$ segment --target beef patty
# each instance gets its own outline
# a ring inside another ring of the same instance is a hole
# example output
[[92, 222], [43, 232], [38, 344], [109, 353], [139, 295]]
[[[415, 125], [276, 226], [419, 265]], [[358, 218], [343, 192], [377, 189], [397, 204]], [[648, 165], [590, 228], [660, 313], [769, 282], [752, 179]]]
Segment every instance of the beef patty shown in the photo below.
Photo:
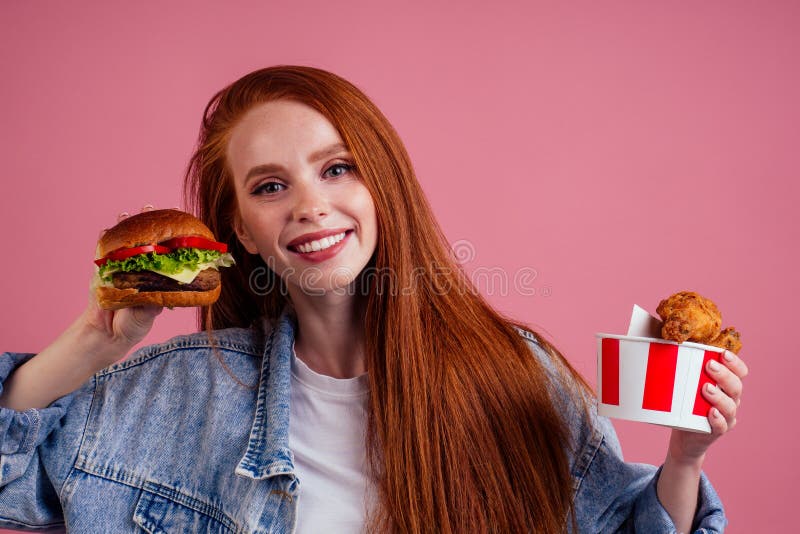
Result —
[[114, 287], [118, 289], [137, 289], [141, 291], [206, 291], [216, 288], [220, 283], [220, 274], [218, 270], [210, 268], [201, 271], [191, 283], [185, 284], [151, 271], [121, 272], [111, 274]]

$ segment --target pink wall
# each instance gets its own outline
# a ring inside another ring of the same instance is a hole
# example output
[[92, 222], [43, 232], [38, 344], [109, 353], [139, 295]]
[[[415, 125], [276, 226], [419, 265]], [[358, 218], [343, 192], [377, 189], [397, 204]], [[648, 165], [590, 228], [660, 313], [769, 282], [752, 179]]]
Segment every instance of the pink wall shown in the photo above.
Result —
[[[271, 64], [298, 63], [334, 70], [363, 88], [388, 115], [406, 142], [422, 182], [450, 240], [468, 240], [474, 256], [466, 268], [536, 269], [532, 297], [483, 285], [498, 309], [539, 326], [594, 381], [594, 332], [622, 332], [633, 302], [653, 310], [662, 296], [689, 287], [718, 300], [726, 322], [741, 329], [750, 371], [737, 428], [712, 448], [704, 466], [727, 506], [733, 533], [789, 529], [788, 501], [800, 479], [794, 459], [797, 361], [790, 344], [798, 285], [798, 183], [800, 10], [794, 2], [504, 2], [500, 8], [484, 2], [462, 2], [457, 9], [432, 2], [396, 2], [380, 8], [369, 2], [238, 2], [235, 8], [219, 2], [149, 2], [143, 3], [37, 1], [0, 3], [0, 82], [2, 187], [0, 218], [6, 255], [0, 279], [1, 350], [40, 350], [85, 306], [97, 232], [125, 212], [149, 202], [164, 208], [180, 204], [179, 180], [194, 142], [203, 106], [214, 92], [243, 73]], [[668, 430], [640, 424], [616, 423], [628, 460], [660, 463], [666, 450]], [[149, 339], [150, 343], [193, 328], [192, 311], [165, 312]]]

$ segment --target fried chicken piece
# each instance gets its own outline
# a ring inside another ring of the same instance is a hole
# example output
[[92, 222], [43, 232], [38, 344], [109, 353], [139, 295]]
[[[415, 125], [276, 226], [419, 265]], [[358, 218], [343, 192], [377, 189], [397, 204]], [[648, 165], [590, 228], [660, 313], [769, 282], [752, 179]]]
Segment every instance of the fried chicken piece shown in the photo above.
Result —
[[681, 291], [660, 302], [657, 312], [663, 320], [662, 333], [662, 338], [682, 342], [689, 340], [701, 343], [705, 343], [716, 338], [720, 332], [721, 320], [721, 315], [716, 305], [711, 301], [694, 292]]
[[738, 354], [739, 350], [742, 348], [742, 344], [740, 340], [740, 333], [733, 327], [728, 327], [723, 329], [718, 336], [710, 341], [706, 342], [706, 344], [722, 348]]

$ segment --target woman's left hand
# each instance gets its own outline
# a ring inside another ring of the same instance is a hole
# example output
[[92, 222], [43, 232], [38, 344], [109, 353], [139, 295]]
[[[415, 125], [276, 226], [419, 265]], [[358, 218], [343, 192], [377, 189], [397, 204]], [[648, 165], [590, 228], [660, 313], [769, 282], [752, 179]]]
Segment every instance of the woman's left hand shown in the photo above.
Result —
[[707, 374], [718, 383], [717, 388], [707, 383], [702, 390], [703, 397], [712, 405], [708, 417], [712, 432], [708, 434], [673, 429], [669, 447], [669, 455], [682, 463], [702, 462], [705, 453], [712, 443], [735, 426], [738, 407], [740, 406], [743, 386], [742, 380], [748, 373], [748, 367], [734, 352], [726, 351], [720, 361], [710, 360], [706, 367]]

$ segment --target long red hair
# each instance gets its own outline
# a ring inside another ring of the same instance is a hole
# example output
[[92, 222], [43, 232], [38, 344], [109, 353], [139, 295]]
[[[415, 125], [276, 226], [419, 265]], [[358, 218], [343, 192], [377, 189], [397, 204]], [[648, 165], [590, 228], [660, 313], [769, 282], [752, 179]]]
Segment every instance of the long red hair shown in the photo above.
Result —
[[[551, 397], [552, 381], [514, 326], [531, 329], [496, 312], [475, 289], [456, 261], [416, 178], [408, 155], [396, 131], [373, 103], [353, 84], [325, 70], [298, 66], [279, 66], [251, 72], [216, 94], [206, 107], [198, 143], [187, 170], [185, 188], [190, 207], [231, 250], [239, 268], [222, 270], [223, 288], [219, 301], [199, 315], [200, 326], [209, 329], [251, 325], [260, 315], [275, 319], [287, 301], [281, 283], [258, 256], [248, 254], [236, 239], [233, 224], [237, 201], [225, 151], [231, 130], [240, 118], [255, 105], [275, 99], [291, 99], [306, 104], [325, 116], [336, 128], [355, 159], [356, 170], [373, 197], [378, 221], [378, 242], [369, 270], [360, 280], [366, 295], [365, 340], [369, 385], [367, 448], [371, 476], [376, 482], [379, 506], [369, 514], [369, 529], [382, 532], [563, 532], [572, 511], [573, 486], [568, 463], [569, 432]], [[589, 391], [585, 382], [548, 342], [538, 339], [581, 393]], [[259, 288], [268, 290], [253, 291], [254, 276], [259, 277]]]

